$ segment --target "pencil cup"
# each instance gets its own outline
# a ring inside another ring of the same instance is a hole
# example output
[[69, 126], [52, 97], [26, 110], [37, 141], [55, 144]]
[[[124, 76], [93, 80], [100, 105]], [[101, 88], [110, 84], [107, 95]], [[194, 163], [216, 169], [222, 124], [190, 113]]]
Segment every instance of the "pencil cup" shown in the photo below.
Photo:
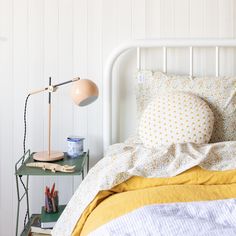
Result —
[[[58, 198], [58, 191], [50, 191], [51, 190], [47, 187], [46, 186], [45, 195], [45, 205], [44, 209], [46, 213], [53, 213], [58, 212], [58, 207], [59, 203]], [[54, 186], [53, 189], [54, 190]]]
[[83, 153], [83, 144], [84, 138], [77, 136], [69, 136], [67, 139], [68, 146], [68, 150], [67, 152], [68, 156], [72, 157], [70, 158], [75, 158], [81, 156]]

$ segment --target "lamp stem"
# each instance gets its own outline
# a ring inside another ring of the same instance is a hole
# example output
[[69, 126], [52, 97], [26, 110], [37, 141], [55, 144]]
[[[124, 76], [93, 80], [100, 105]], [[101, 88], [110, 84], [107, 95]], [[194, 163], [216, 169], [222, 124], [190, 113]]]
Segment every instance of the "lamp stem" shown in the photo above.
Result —
[[70, 83], [80, 80], [80, 79], [81, 78], [77, 77], [71, 80], [66, 81], [52, 86], [57, 87]]
[[[51, 152], [51, 92], [49, 92], [48, 107], [48, 154], [50, 158]], [[49, 86], [51, 86], [51, 77], [49, 77]]]

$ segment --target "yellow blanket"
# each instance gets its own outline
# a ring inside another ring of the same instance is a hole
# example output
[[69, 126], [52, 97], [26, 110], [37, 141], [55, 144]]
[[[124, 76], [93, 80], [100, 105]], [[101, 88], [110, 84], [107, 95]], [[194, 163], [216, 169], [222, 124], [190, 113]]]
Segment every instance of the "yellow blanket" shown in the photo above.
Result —
[[169, 178], [155, 178], [133, 177], [126, 181], [114, 187], [108, 191], [100, 191], [88, 207], [87, 207], [78, 221], [76, 227], [74, 228], [73, 235], [86, 235], [101, 225], [108, 222], [113, 219], [145, 205], [157, 203], [185, 202], [207, 200], [213, 200], [231, 198], [236, 198], [236, 170], [230, 171], [212, 171], [204, 170], [199, 167], [195, 167], [177, 176]]

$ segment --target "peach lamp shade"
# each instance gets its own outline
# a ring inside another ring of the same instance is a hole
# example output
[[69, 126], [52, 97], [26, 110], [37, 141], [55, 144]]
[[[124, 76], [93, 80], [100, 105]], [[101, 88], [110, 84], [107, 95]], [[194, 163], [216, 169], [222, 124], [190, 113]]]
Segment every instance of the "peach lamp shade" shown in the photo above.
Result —
[[88, 105], [93, 102], [98, 98], [99, 92], [97, 86], [93, 81], [86, 79], [81, 79], [73, 83], [71, 91], [71, 95], [72, 99], [76, 105], [80, 106], [84, 106]]

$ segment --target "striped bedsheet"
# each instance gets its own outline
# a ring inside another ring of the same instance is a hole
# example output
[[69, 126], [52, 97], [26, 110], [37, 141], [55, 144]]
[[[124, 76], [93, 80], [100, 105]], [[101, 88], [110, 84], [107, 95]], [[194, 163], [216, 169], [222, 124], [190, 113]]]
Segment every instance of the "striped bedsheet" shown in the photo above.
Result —
[[206, 236], [210, 235], [219, 236], [236, 236], [236, 199], [227, 199], [225, 200], [204, 201], [198, 202], [178, 203], [158, 204], [150, 205], [139, 208], [127, 214], [121, 216], [101, 226], [89, 234], [91, 236], [109, 236], [113, 235], [120, 236], [127, 236], [158, 235], [173, 236], [182, 235], [187, 236], [202, 235]]

